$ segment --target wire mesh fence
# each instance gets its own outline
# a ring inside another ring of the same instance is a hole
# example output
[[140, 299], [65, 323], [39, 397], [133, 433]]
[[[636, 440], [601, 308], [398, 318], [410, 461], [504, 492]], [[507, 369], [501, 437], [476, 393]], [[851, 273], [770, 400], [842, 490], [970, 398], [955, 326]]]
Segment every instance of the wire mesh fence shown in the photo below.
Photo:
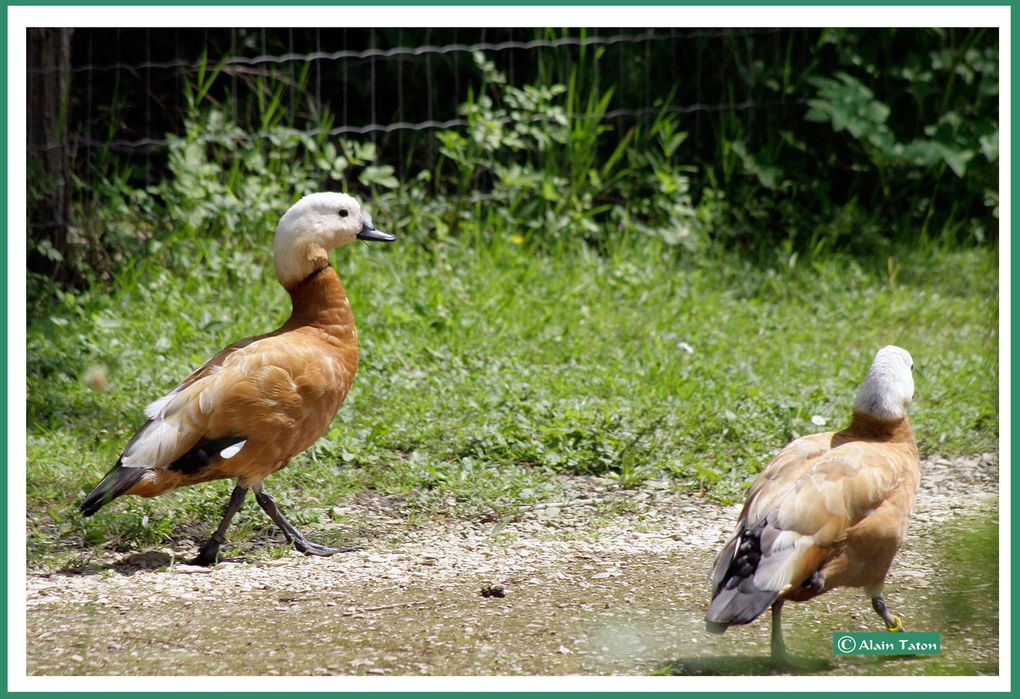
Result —
[[[182, 143], [220, 154], [281, 152], [278, 143], [371, 144], [371, 163], [385, 167], [390, 189], [431, 175], [432, 190], [454, 202], [494, 199], [492, 167], [520, 164], [511, 142], [503, 141], [500, 162], [490, 159], [487, 173], [469, 175], [466, 190], [450, 174], [450, 145], [459, 138], [477, 142], [495, 130], [570, 130], [556, 157], [569, 157], [577, 132], [595, 157], [589, 168], [593, 175], [633, 133], [628, 185], [595, 195], [594, 216], [612, 210], [618, 220], [657, 220], [634, 201], [658, 186], [655, 173], [639, 176], [667, 135], [654, 131], [668, 123], [670, 159], [662, 185], [708, 203], [718, 215], [743, 217], [736, 230], [745, 242], [765, 230], [770, 239], [794, 238], [809, 246], [833, 210], [847, 206], [884, 207], [916, 224], [960, 226], [993, 210], [996, 146], [997, 33], [981, 30], [676, 29], [240, 28], [232, 29], [29, 29], [28, 79], [30, 256], [57, 260], [80, 225], [89, 223], [112, 190], [140, 192], [166, 182]], [[528, 166], [545, 170], [546, 180], [576, 176], [571, 167], [551, 167], [533, 147]], [[320, 182], [302, 181], [302, 186], [334, 187], [346, 183], [325, 165]], [[570, 183], [578, 218], [587, 216], [580, 183]]]
[[[112, 155], [135, 164], [134, 177], [159, 178], [168, 146], [181, 137], [188, 111], [187, 87], [217, 76], [205, 97], [223, 104], [243, 134], [202, 136], [205, 141], [270, 138], [279, 126], [297, 135], [366, 136], [382, 147], [381, 157], [399, 166], [429, 167], [436, 156], [433, 131], [464, 128], [468, 123], [457, 108], [479, 86], [480, 76], [471, 58], [477, 52], [492, 58], [514, 84], [567, 79], [566, 71], [583, 52], [598, 51], [598, 79], [615, 91], [611, 109], [597, 116], [607, 122], [650, 118], [662, 110], [691, 115], [775, 106], [775, 102], [761, 103], [749, 94], [754, 65], [728, 65], [726, 79], [710, 87], [689, 61], [706, 53], [726, 57], [728, 45], [755, 40], [783, 42], [798, 30], [756, 29], [724, 30], [483, 30], [286, 30], [252, 29], [199, 30], [113, 29], [66, 32], [73, 46], [66, 61], [29, 64], [29, 81], [40, 85], [59, 78], [68, 84], [65, 103], [53, 114], [53, 104], [29, 104], [29, 123], [40, 124], [67, 114], [67, 128], [54, 137], [31, 144], [36, 154], [67, 150], [74, 175], [86, 185], [104, 174]], [[268, 130], [251, 115], [266, 100], [276, 100], [284, 118]], [[702, 121], [696, 118], [692, 124], [697, 143]], [[322, 124], [323, 113], [333, 114], [333, 123]], [[570, 118], [591, 117], [571, 112]]]

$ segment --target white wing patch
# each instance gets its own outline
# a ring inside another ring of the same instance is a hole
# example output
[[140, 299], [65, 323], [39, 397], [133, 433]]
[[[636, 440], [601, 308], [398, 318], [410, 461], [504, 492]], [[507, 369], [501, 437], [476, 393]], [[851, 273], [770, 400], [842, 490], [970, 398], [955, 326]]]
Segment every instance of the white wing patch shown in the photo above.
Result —
[[[784, 540], [784, 550], [764, 555], [753, 577], [753, 582], [759, 589], [768, 590], [782, 591], [789, 585], [797, 566], [799, 556], [813, 545], [813, 540], [809, 537], [796, 535], [796, 540], [792, 542], [792, 546]], [[792, 532], [783, 532], [787, 534]]]
[[158, 419], [153, 421], [122, 456], [121, 465], [127, 467], [151, 468], [160, 466], [166, 463], [168, 456], [177, 450], [181, 434], [179, 427], [165, 420]]
[[176, 394], [174, 393], [170, 393], [158, 399], [147, 405], [144, 409], [144, 414], [150, 419], [156, 420], [164, 417], [166, 407]]
[[237, 455], [246, 444], [246, 440], [245, 440], [228, 447], [222, 450], [219, 455], [222, 459], [229, 459]]
[[[206, 375], [188, 384], [181, 384], [168, 393], [147, 405], [143, 412], [150, 421], [121, 456], [121, 466], [136, 468], [161, 468], [181, 452], [186, 430], [190, 436], [194, 428], [193, 424], [198, 417], [194, 408], [201, 414], [209, 414], [215, 411], [219, 397], [216, 390], [216, 378], [226, 370], [222, 365], [210, 366]], [[222, 458], [230, 458], [236, 455], [244, 445], [242, 441], [219, 452]], [[184, 411], [189, 404], [194, 407]]]
[[801, 536], [797, 531], [782, 531], [775, 539], [768, 554], [769, 555], [783, 551], [796, 545]]

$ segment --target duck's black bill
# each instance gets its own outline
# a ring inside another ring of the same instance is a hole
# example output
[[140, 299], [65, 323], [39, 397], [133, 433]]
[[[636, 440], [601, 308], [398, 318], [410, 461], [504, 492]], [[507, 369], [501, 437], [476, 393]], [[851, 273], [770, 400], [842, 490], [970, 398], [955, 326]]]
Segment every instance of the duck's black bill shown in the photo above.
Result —
[[357, 235], [358, 239], [369, 241], [392, 242], [396, 240], [395, 236], [378, 230], [369, 225], [365, 225]]

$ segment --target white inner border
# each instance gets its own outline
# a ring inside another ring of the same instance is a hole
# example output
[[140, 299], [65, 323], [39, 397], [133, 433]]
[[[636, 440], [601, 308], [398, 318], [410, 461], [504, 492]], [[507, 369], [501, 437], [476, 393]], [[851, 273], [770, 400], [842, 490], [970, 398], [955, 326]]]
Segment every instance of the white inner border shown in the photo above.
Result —
[[[8, 384], [8, 613], [8, 691], [432, 691], [858, 691], [862, 692], [1003, 691], [1010, 690], [1010, 475], [1010, 242], [1011, 44], [1009, 7], [535, 7], [8, 7]], [[26, 271], [19, 263], [26, 258], [26, 240], [20, 232], [26, 230], [26, 28], [32, 26], [117, 27], [238, 27], [239, 21], [245, 26], [445, 27], [514, 26], [671, 27], [922, 27], [999, 27], [1000, 38], [1000, 476], [1000, 646], [1000, 677], [847, 677], [835, 682], [833, 677], [330, 677], [177, 677], [161, 679], [157, 687], [150, 678], [26, 677], [25, 545], [26, 481], [25, 473], [26, 395]]]

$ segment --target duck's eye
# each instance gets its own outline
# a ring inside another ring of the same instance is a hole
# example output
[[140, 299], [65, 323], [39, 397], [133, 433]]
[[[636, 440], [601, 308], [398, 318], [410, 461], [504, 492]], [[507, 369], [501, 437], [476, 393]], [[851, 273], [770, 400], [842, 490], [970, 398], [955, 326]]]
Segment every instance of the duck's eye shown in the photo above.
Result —
[[347, 209], [343, 209], [339, 210], [338, 215], [341, 217], [346, 217], [350, 214], [349, 213]]

